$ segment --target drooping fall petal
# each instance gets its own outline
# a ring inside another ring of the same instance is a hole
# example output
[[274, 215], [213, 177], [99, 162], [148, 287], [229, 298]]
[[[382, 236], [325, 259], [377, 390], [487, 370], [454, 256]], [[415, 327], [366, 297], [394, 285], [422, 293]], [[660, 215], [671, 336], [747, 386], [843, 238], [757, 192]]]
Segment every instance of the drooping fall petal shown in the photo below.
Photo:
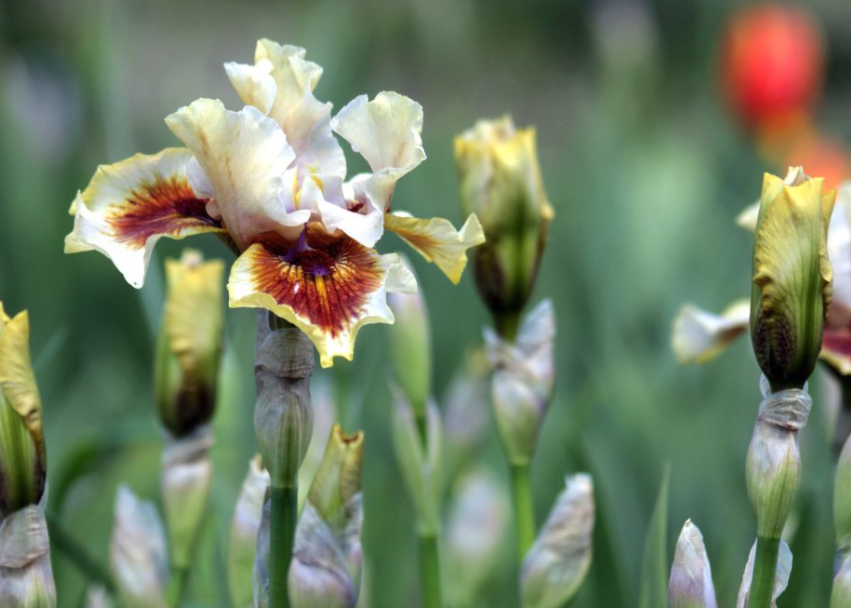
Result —
[[293, 323], [307, 334], [317, 347], [323, 367], [332, 366], [334, 357], [352, 358], [356, 334], [363, 325], [371, 323], [392, 323], [394, 318], [386, 300], [387, 291], [409, 291], [415, 288], [415, 281], [396, 254], [380, 255], [344, 235], [330, 235], [317, 223], [309, 223], [305, 232], [306, 249], [296, 252], [280, 247], [272, 241], [257, 242], [247, 249], [233, 265], [228, 285], [231, 306], [264, 308]]
[[731, 304], [719, 315], [701, 309], [688, 303], [682, 307], [674, 322], [672, 340], [672, 347], [680, 364], [704, 363], [718, 355], [736, 339], [747, 332], [750, 315], [750, 300], [740, 300]]
[[166, 123], [172, 131], [195, 154], [188, 170], [193, 189], [213, 196], [216, 207], [226, 228], [240, 249], [245, 250], [257, 235], [274, 231], [287, 239], [295, 240], [310, 215], [310, 210], [298, 210], [293, 189], [294, 169], [287, 171], [295, 159], [295, 154], [284, 133], [277, 124], [251, 105], [238, 112], [228, 111], [219, 100], [200, 99], [166, 117]]
[[458, 283], [467, 264], [467, 250], [484, 242], [485, 238], [481, 225], [474, 214], [470, 215], [460, 230], [456, 230], [448, 220], [441, 218], [420, 219], [402, 213], [392, 213], [384, 215], [384, 227], [388, 230], [396, 233], [429, 262], [434, 262], [454, 284]]
[[70, 210], [75, 217], [74, 229], [65, 239], [65, 253], [97, 250], [109, 257], [131, 285], [138, 288], [142, 286], [149, 259], [157, 240], [163, 236], [178, 239], [195, 234], [223, 231], [221, 222], [210, 215], [206, 199], [194, 192], [187, 178], [187, 167], [192, 154], [186, 149], [170, 148], [153, 155], [138, 154], [117, 164], [100, 166], [86, 189], [78, 194]]

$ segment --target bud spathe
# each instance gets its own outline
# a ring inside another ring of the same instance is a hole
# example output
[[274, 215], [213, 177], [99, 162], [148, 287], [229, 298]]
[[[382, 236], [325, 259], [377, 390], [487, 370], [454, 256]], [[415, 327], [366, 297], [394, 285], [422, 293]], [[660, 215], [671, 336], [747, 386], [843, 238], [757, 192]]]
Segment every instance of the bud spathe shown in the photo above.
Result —
[[5, 516], [31, 505], [37, 505], [43, 496], [46, 480], [46, 458], [42, 422], [42, 406], [32, 367], [29, 350], [29, 320], [27, 312], [21, 312], [13, 318], [8, 317], [0, 302], [0, 521]]
[[537, 156], [536, 136], [534, 128], [517, 130], [509, 116], [494, 120], [481, 120], [473, 127], [455, 138], [455, 159], [459, 177], [460, 197], [465, 214], [475, 213], [481, 222], [486, 238], [485, 243], [473, 250], [476, 283], [481, 295], [494, 317], [501, 334], [511, 339], [520, 315], [533, 289], [553, 212], [546, 195]]
[[668, 591], [668, 608], [717, 608], [716, 600], [710, 565], [700, 530], [689, 520], [685, 524], [679, 536], [670, 575]]
[[10, 514], [0, 521], [0, 605], [4, 608], [56, 608], [57, 602], [50, 558], [50, 548], [47, 525], [43, 512], [44, 504], [43, 499], [40, 505], [29, 505]]
[[221, 358], [223, 333], [223, 307], [221, 287], [224, 269], [223, 263], [219, 260], [204, 262], [199, 251], [185, 250], [180, 260], [166, 259], [167, 294], [162, 323], [158, 338], [154, 371], [155, 395], [161, 422], [173, 437], [183, 437], [210, 421], [214, 412], [217, 393], [218, 372]]
[[251, 460], [248, 473], [243, 483], [236, 506], [230, 530], [227, 557], [227, 565], [230, 596], [232, 608], [253, 608], [253, 593], [252, 576], [257, 550], [257, 540], [262, 518], [264, 501], [269, 485], [269, 475], [262, 467], [259, 456]]
[[851, 608], [851, 557], [846, 556], [839, 565], [838, 573], [834, 576], [829, 608]]
[[814, 367], [820, 352], [825, 318], [830, 304], [832, 272], [827, 250], [827, 231], [836, 196], [835, 191], [822, 193], [823, 179], [806, 177], [801, 167], [791, 169], [785, 181], [770, 174], [765, 174], [754, 243], [751, 334], [754, 351], [760, 367], [775, 391], [787, 388], [802, 388]]
[[566, 488], [559, 494], [547, 520], [523, 563], [521, 574], [521, 592], [523, 608], [560, 608], [572, 599], [584, 580], [591, 565], [592, 553], [592, 536], [595, 518], [595, 508], [592, 477], [587, 474], [578, 474], [566, 479]]
[[[777, 564], [774, 581], [771, 606], [775, 608], [777, 599], [785, 590], [788, 585], [793, 565], [793, 557], [790, 549], [786, 541], [780, 540], [779, 545]], [[736, 608], [747, 608], [753, 575], [756, 554], [757, 542], [752, 545], [737, 598]]]
[[555, 317], [551, 300], [544, 300], [525, 317], [516, 340], [512, 343], [502, 339], [495, 332], [485, 330], [485, 339], [488, 353], [494, 372], [491, 381], [492, 398], [497, 424], [504, 449], [510, 463], [516, 465], [525, 465], [530, 463], [536, 449], [539, 432], [550, 403], [553, 389], [555, 364], [554, 359]]

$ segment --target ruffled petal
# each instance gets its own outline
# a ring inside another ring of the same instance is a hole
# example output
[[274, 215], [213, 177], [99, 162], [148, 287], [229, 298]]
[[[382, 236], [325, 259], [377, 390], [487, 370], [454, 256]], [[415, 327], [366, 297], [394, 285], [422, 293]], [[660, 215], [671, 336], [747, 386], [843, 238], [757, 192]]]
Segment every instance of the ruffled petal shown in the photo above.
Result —
[[[384, 213], [372, 203], [371, 199], [360, 192], [351, 182], [344, 185], [338, 177], [324, 180], [322, 190], [315, 198], [315, 207], [328, 231], [333, 233], [339, 230], [366, 247], [373, 247], [384, 233]], [[305, 190], [311, 189], [306, 183]]]
[[382, 255], [343, 235], [330, 235], [319, 223], [313, 222], [307, 225], [305, 236], [308, 249], [295, 253], [279, 248], [274, 242], [258, 242], [247, 249], [233, 265], [228, 285], [231, 306], [264, 308], [293, 323], [305, 332], [318, 348], [322, 367], [330, 367], [337, 355], [352, 360], [356, 334], [363, 325], [371, 323], [391, 323], [395, 320], [386, 300], [387, 289], [410, 289], [412, 278], [399, 269], [401, 262], [398, 254]]
[[224, 64], [225, 70], [231, 82], [238, 94], [245, 104], [254, 106], [264, 114], [268, 114], [275, 100], [277, 91], [277, 84], [271, 74], [273, 67], [270, 61], [264, 59], [253, 65], [249, 65], [230, 62]]
[[[319, 102], [312, 93], [322, 74], [322, 67], [304, 59], [305, 50], [296, 46], [282, 45], [262, 38], [257, 45], [255, 56], [256, 66], [269, 66], [269, 76], [276, 87], [276, 94], [268, 109], [262, 110], [278, 123], [284, 131], [290, 144], [296, 152], [296, 164], [299, 169], [299, 178], [302, 179], [309, 173], [344, 177], [346, 170], [344, 154], [330, 127], [332, 104]], [[244, 95], [242, 89], [234, 83], [245, 104], [257, 105], [250, 98]]]
[[199, 197], [190, 186], [187, 176], [187, 166], [192, 156], [186, 149], [171, 148], [154, 155], [139, 154], [113, 165], [100, 166], [86, 189], [78, 194], [70, 210], [75, 217], [74, 229], [65, 239], [65, 253], [97, 250], [109, 257], [131, 285], [138, 288], [142, 286], [149, 259], [157, 240], [164, 236], [176, 239], [207, 232], [223, 232], [221, 222], [212, 217], [207, 206], [207, 199]]
[[470, 215], [459, 232], [448, 220], [441, 218], [421, 219], [400, 213], [393, 213], [384, 215], [384, 227], [398, 235], [428, 261], [436, 264], [454, 284], [458, 283], [467, 264], [467, 249], [477, 246], [485, 241], [483, 229], [475, 214]]
[[718, 355], [737, 338], [748, 330], [750, 315], [750, 300], [739, 300], [730, 305], [720, 316], [688, 304], [683, 306], [674, 322], [672, 341], [672, 347], [680, 364], [703, 363]]
[[288, 240], [295, 240], [310, 216], [310, 210], [298, 210], [292, 186], [285, 173], [296, 157], [279, 125], [251, 105], [238, 112], [228, 111], [219, 100], [200, 99], [165, 118], [167, 125], [192, 151], [200, 168], [192, 171], [193, 187], [197, 184], [199, 189], [212, 189], [215, 193], [215, 201], [225, 226], [240, 249], [248, 248], [255, 236], [273, 231]]

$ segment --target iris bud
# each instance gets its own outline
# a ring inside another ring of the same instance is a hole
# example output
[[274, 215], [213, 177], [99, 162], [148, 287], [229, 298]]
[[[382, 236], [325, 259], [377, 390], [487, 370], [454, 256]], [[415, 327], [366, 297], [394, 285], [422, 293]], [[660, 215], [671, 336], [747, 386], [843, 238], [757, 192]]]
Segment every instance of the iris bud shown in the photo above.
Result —
[[668, 608], [717, 608], [717, 604], [715, 594], [710, 565], [700, 530], [689, 520], [685, 524], [678, 539], [669, 582], [668, 593]]

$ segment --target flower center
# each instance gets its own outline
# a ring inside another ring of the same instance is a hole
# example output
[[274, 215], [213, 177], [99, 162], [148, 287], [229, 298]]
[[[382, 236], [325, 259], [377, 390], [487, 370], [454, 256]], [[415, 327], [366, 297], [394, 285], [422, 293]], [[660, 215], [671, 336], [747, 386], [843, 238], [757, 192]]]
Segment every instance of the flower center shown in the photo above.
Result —
[[311, 249], [302, 251], [296, 254], [292, 260], [292, 264], [301, 267], [304, 272], [317, 276], [326, 276], [333, 273], [335, 266], [335, 261], [329, 254], [319, 250]]

